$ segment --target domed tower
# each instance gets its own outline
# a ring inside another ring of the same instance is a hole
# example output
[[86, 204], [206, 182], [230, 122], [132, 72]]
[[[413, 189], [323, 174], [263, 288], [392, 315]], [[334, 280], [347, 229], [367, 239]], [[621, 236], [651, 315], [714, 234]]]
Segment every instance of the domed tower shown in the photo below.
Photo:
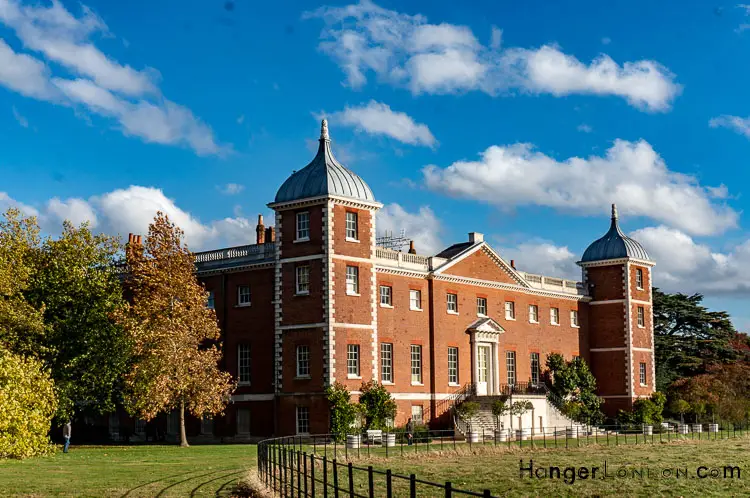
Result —
[[599, 395], [605, 399], [604, 411], [613, 417], [619, 409], [630, 409], [634, 400], [643, 396], [649, 396], [655, 389], [655, 376], [652, 295], [652, 269], [654, 265], [645, 249], [635, 240], [626, 236], [619, 227], [617, 209], [613, 203], [610, 229], [605, 235], [591, 244], [585, 251], [579, 264], [583, 270], [583, 280], [592, 298], [589, 304], [589, 355], [592, 372], [597, 380]]
[[303, 432], [328, 433], [328, 407], [324, 392], [326, 387], [338, 380], [354, 391], [365, 381], [377, 378], [377, 314], [374, 264], [375, 250], [375, 214], [382, 204], [376, 202], [371, 189], [360, 177], [340, 163], [332, 153], [327, 121], [323, 119], [317, 154], [307, 166], [295, 172], [283, 183], [269, 207], [275, 211], [276, 239], [275, 282], [275, 333], [276, 397], [279, 401], [277, 433], [290, 434]]

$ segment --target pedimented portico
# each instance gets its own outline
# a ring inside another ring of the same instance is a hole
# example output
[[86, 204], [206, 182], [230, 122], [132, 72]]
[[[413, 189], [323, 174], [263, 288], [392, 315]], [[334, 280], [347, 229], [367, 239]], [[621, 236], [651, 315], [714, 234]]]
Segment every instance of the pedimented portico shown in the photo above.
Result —
[[483, 317], [477, 319], [466, 328], [469, 335], [472, 354], [472, 382], [476, 389], [476, 394], [482, 396], [499, 394], [500, 386], [499, 345], [501, 335], [505, 332], [503, 327], [490, 317]]

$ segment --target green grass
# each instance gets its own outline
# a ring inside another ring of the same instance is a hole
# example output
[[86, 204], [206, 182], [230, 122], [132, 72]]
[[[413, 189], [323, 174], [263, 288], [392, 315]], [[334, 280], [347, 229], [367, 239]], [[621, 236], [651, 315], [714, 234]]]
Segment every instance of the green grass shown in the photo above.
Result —
[[143, 497], [170, 496], [228, 496], [239, 478], [243, 477], [247, 470], [256, 468], [256, 445], [197, 445], [186, 448], [171, 445], [77, 447], [73, 445], [68, 454], [58, 453], [52, 456], [28, 459], [21, 461], [0, 461], [0, 496], [45, 496], [108, 497], [112, 496]]

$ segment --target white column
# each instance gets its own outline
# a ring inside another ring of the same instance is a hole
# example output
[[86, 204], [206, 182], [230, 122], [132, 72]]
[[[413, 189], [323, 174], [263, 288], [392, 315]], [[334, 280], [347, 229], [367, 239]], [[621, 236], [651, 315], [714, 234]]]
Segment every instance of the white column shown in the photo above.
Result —
[[500, 373], [499, 350], [499, 344], [494, 342], [493, 347], [493, 360], [495, 364], [494, 374], [495, 389], [495, 393], [499, 395], [500, 377]]
[[477, 364], [478, 350], [478, 346], [475, 335], [475, 332], [472, 332], [470, 338], [471, 349], [472, 359], [472, 384], [476, 385], [478, 379], [477, 374], [478, 362]]

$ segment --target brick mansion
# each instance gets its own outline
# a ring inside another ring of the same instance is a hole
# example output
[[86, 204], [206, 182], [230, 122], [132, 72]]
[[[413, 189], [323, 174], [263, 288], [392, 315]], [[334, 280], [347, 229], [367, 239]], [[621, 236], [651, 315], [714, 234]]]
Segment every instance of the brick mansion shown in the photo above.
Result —
[[340, 163], [333, 154], [326, 121], [322, 122], [318, 152], [309, 164], [286, 179], [269, 206], [275, 213], [272, 227], [259, 218], [254, 244], [196, 253], [197, 275], [210, 293], [209, 306], [214, 307], [223, 336], [224, 366], [240, 383], [221, 421], [193, 421], [191, 433], [210, 431], [228, 437], [328, 433], [329, 413], [324, 388], [338, 380], [356, 394], [363, 381], [376, 380], [387, 386], [398, 406], [396, 425], [403, 425], [409, 417], [438, 428], [452, 425], [448, 412], [452, 395], [469, 384], [478, 396], [498, 394], [512, 384], [541, 383], [547, 355], [554, 353], [586, 359], [597, 381], [607, 415], [631, 407], [634, 399], [653, 393], [655, 377], [651, 281], [653, 263], [639, 243], [622, 233], [614, 205], [609, 231], [589, 246], [578, 263], [583, 272], [580, 282], [520, 271], [493, 248], [476, 232], [436, 254], [420, 254], [414, 243], [406, 253], [376, 244], [376, 214], [382, 206], [364, 180]]

